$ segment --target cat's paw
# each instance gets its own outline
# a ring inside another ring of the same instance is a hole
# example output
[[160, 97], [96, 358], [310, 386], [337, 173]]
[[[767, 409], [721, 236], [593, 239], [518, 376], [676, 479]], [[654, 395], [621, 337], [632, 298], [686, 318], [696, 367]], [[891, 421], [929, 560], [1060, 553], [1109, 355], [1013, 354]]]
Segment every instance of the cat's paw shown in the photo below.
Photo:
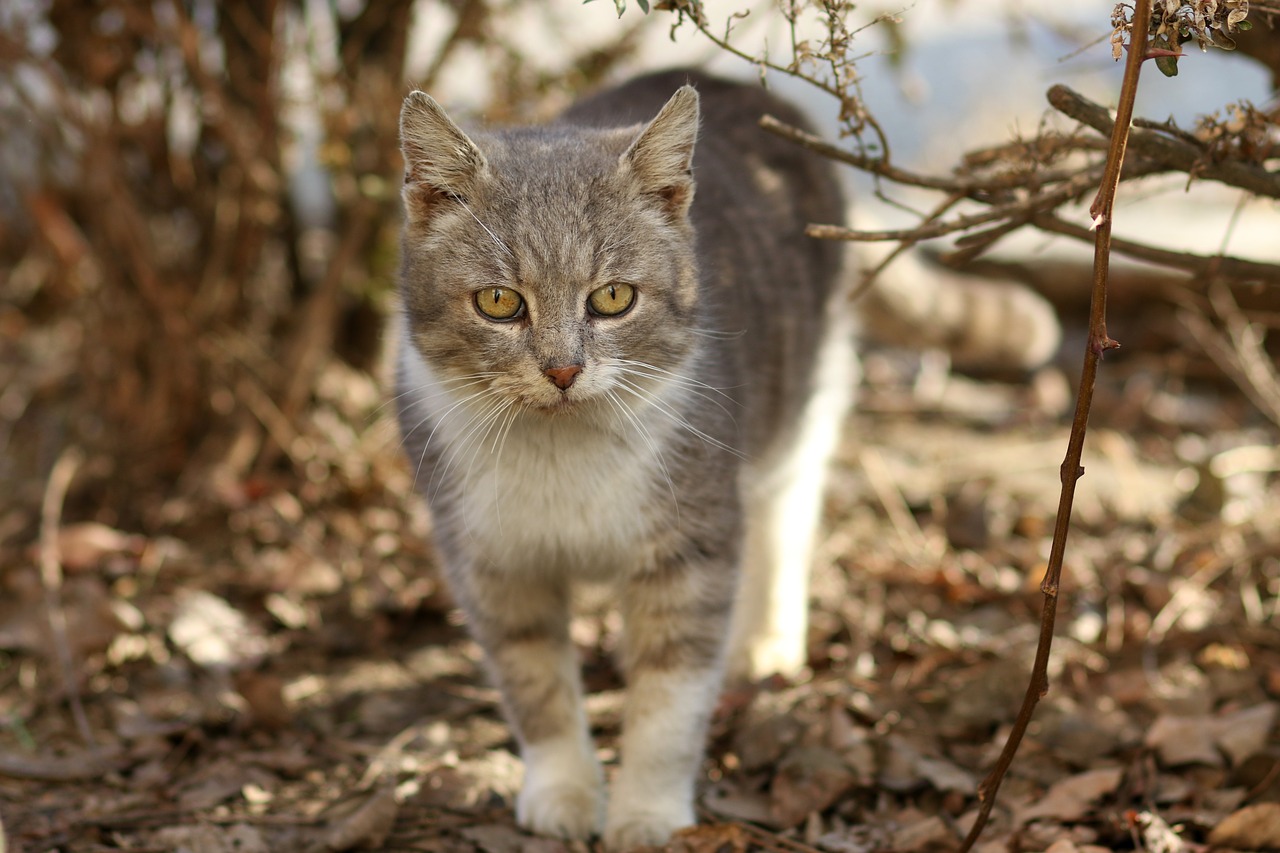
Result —
[[593, 782], [561, 782], [539, 786], [526, 786], [517, 797], [517, 819], [520, 826], [536, 834], [571, 839], [587, 839], [599, 832], [602, 822], [604, 799], [600, 784]]
[[675, 831], [694, 824], [695, 820], [691, 806], [655, 803], [642, 808], [611, 810], [604, 833], [605, 848], [612, 853], [621, 853], [639, 847], [663, 845], [668, 842]]
[[739, 647], [731, 650], [728, 666], [727, 680], [731, 683], [752, 683], [774, 675], [793, 676], [800, 672], [807, 663], [807, 652], [804, 637], [793, 633], [774, 632], [752, 636]]

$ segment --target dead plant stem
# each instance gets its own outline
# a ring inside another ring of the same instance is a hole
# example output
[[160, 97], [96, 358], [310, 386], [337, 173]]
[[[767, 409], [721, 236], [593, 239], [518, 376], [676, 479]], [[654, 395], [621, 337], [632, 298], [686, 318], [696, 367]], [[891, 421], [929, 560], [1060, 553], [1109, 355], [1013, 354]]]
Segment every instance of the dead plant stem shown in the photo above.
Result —
[[1062, 569], [1076, 483], [1084, 471], [1081, 463], [1085, 436], [1099, 362], [1104, 352], [1120, 345], [1109, 337], [1106, 328], [1106, 297], [1113, 209], [1128, 139], [1141, 67], [1146, 57], [1148, 34], [1152, 10], [1150, 0], [1140, 0], [1134, 7], [1129, 49], [1102, 183], [1090, 209], [1095, 228], [1095, 246], [1088, 341], [1086, 345], [1076, 407], [1066, 454], [1060, 470], [1061, 492], [1050, 555], [1041, 590], [1044, 597], [1038, 645], [1027, 691], [1011, 732], [993, 770], [978, 787], [980, 811], [961, 847], [961, 853], [971, 850], [988, 821], [1000, 785], [1016, 753], [1040, 698], [1048, 692], [1048, 669]]
[[52, 641], [68, 702], [77, 728], [86, 745], [93, 749], [96, 745], [82, 702], [75, 664], [69, 641], [67, 621], [61, 594], [63, 579], [59, 538], [60, 534], [62, 506], [71, 482], [83, 459], [83, 454], [78, 448], [69, 447], [59, 455], [52, 468], [46, 485], [42, 502], [39, 555], [40, 571]]

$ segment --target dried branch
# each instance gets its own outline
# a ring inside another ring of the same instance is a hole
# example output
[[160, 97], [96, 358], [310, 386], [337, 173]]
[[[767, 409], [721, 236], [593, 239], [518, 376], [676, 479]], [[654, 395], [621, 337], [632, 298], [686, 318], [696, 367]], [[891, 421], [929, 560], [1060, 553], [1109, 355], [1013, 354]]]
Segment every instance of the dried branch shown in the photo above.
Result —
[[[1280, 198], [1280, 172], [1271, 172], [1259, 166], [1235, 160], [1215, 161], [1207, 145], [1191, 143], [1185, 134], [1172, 134], [1152, 129], [1130, 131], [1130, 146], [1137, 153], [1199, 178], [1210, 179], [1266, 197]], [[1114, 124], [1106, 108], [1090, 101], [1064, 85], [1053, 85], [1047, 95], [1050, 104], [1066, 115], [1083, 123], [1106, 135], [1111, 135]]]
[[759, 122], [763, 129], [789, 140], [817, 153], [896, 183], [969, 195], [977, 193], [1019, 189], [1032, 185], [1041, 185], [1068, 180], [1079, 174], [1079, 169], [997, 174], [968, 177], [946, 177], [924, 174], [893, 166], [887, 159], [865, 155], [842, 148], [806, 131], [783, 122], [771, 115], [764, 115]]
[[47, 481], [42, 503], [39, 548], [40, 575], [45, 597], [47, 616], [51, 631], [53, 647], [61, 673], [65, 692], [78, 732], [88, 747], [93, 748], [96, 743], [84, 709], [75, 662], [68, 637], [68, 626], [61, 595], [63, 576], [59, 543], [62, 507], [71, 482], [83, 459], [81, 451], [75, 447], [65, 449], [56, 460]]
[[[886, 159], [848, 150], [766, 115], [759, 121], [762, 128], [822, 155], [894, 183], [952, 193], [991, 206], [989, 210], [940, 221], [933, 217], [912, 228], [878, 231], [861, 231], [817, 224], [809, 229], [810, 236], [863, 242], [892, 241], [905, 245], [990, 224], [985, 230], [958, 238], [959, 250], [946, 256], [949, 264], [960, 264], [975, 259], [1006, 235], [1028, 224], [1046, 231], [1092, 242], [1094, 231], [1065, 220], [1053, 211], [1082, 192], [1077, 182], [1094, 186], [1102, 173], [1102, 163], [1065, 168], [1034, 168], [1039, 161], [1072, 151], [1090, 152], [1098, 147], [1093, 138], [1051, 135], [967, 155], [966, 166], [981, 165], [983, 170], [970, 174], [936, 175], [920, 173], [892, 165]], [[1132, 152], [1123, 167], [1122, 180], [1179, 170], [1197, 178], [1217, 181], [1262, 196], [1280, 198], [1280, 174], [1235, 157], [1225, 156], [1208, 142], [1167, 122], [1133, 121], [1145, 129], [1130, 131]], [[1212, 268], [1216, 275], [1243, 281], [1280, 282], [1280, 266], [1241, 258], [1195, 255], [1122, 239], [1113, 241], [1114, 249], [1132, 257], [1199, 275]], [[1049, 89], [1048, 98], [1053, 107], [1088, 126], [1110, 136], [1115, 124], [1107, 109], [1060, 85]], [[1015, 168], [994, 171], [1000, 163], [1015, 163]]]
[[972, 849], [989, 819], [1000, 785], [1018, 749], [1039, 700], [1049, 691], [1048, 664], [1053, 637], [1062, 569], [1076, 483], [1084, 472], [1081, 461], [1098, 365], [1103, 353], [1120, 345], [1109, 337], [1106, 328], [1106, 303], [1111, 231], [1114, 203], [1126, 151], [1141, 68], [1147, 56], [1148, 33], [1152, 9], [1150, 3], [1137, 2], [1134, 9], [1129, 49], [1106, 162], [1106, 173], [1090, 211], [1096, 226], [1096, 231], [1089, 331], [1068, 447], [1060, 470], [1061, 492], [1048, 564], [1040, 589], [1044, 597], [1039, 638], [1031, 676], [1021, 708], [994, 768], [979, 786], [980, 811], [962, 846], [962, 853]]
[[1178, 313], [1179, 320], [1220, 368], [1235, 381], [1262, 414], [1275, 424], [1280, 425], [1280, 378], [1272, 358], [1266, 353], [1264, 337], [1257, 327], [1248, 321], [1229, 290], [1219, 280], [1211, 283], [1208, 296], [1211, 308], [1225, 327], [1227, 332], [1220, 332], [1209, 319], [1197, 311], [1185, 310]]
[[[802, 81], [832, 96], [840, 103], [840, 117], [847, 135], [860, 139], [864, 129], [871, 128], [881, 153], [880, 158], [886, 165], [890, 158], [889, 140], [881, 125], [864, 106], [859, 89], [859, 78], [855, 69], [856, 58], [851, 51], [853, 37], [859, 30], [850, 31], [845, 28], [843, 10], [826, 3], [816, 4], [829, 33], [823, 48], [816, 51], [798, 39], [796, 25], [805, 4], [795, 1], [782, 4], [781, 12], [790, 24], [790, 42], [791, 62], [785, 65], [770, 60], [767, 55], [751, 55], [734, 45], [730, 39], [733, 23], [749, 14], [745, 12], [732, 15], [726, 23], [723, 36], [712, 31], [701, 0], [685, 0], [672, 3], [670, 7], [677, 13], [676, 27], [687, 17], [699, 32], [719, 48], [758, 67], [762, 74], [766, 68]], [[831, 78], [805, 71], [804, 64], [822, 62]], [[881, 16], [865, 26], [870, 27], [883, 21], [892, 20], [891, 16]]]
[[866, 242], [911, 240], [916, 241], [938, 237], [990, 222], [1011, 219], [1029, 220], [1033, 213], [1040, 210], [1050, 210], [1076, 197], [1098, 181], [1104, 170], [1100, 167], [1094, 167], [1076, 174], [1052, 190], [1011, 203], [994, 206], [983, 212], [955, 217], [954, 219], [923, 224], [910, 229], [886, 231], [859, 231], [838, 226], [818, 224], [808, 226], [806, 233], [811, 237]]
[[[1205, 255], [1167, 250], [1120, 238], [1111, 238], [1113, 250], [1137, 259], [1185, 271], [1199, 277], [1213, 275], [1243, 281], [1258, 281], [1280, 285], [1280, 265], [1223, 255]], [[1095, 236], [1088, 228], [1068, 222], [1050, 211], [1034, 215], [1032, 222], [1039, 229], [1091, 242]]]

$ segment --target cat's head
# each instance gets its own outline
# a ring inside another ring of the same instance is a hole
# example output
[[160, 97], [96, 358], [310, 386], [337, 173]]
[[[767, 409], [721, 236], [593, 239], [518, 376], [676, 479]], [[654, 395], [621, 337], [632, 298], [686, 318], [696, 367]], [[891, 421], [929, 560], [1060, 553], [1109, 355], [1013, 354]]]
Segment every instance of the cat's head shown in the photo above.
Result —
[[689, 86], [681, 88], [647, 125], [607, 130], [558, 125], [468, 136], [424, 93], [414, 91], [404, 102], [399, 125], [405, 165], [402, 295], [410, 339], [432, 371], [459, 391], [485, 391], [515, 400], [532, 411], [559, 412], [646, 399], [667, 371], [677, 371], [694, 350], [699, 306], [690, 209], [694, 188], [691, 165], [699, 118], [698, 94]]

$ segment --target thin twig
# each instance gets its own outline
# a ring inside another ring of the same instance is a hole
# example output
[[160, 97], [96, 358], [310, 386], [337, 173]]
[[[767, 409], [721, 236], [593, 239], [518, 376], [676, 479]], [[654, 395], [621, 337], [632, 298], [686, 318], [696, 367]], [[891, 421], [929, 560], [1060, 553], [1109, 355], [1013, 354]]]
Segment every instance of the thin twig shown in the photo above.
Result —
[[[1259, 281], [1280, 284], [1280, 265], [1224, 255], [1206, 255], [1162, 249], [1122, 238], [1113, 238], [1110, 245], [1113, 250], [1137, 259], [1189, 272], [1198, 277], [1208, 276], [1211, 272], [1221, 277], [1241, 281]], [[1069, 222], [1049, 211], [1035, 214], [1031, 222], [1039, 229], [1084, 240], [1094, 240], [1093, 232], [1082, 226]]]
[[907, 229], [876, 231], [863, 231], [830, 224], [810, 224], [806, 229], [807, 236], [815, 238], [863, 242], [904, 241], [916, 242], [970, 229], [987, 223], [1021, 215], [1025, 217], [1039, 209], [1051, 209], [1074, 197], [1098, 180], [1100, 170], [1094, 169], [1076, 176], [1072, 181], [1065, 182], [1052, 191], [1007, 204], [993, 206], [976, 213], [957, 216], [951, 219], [926, 222]]
[[[838, 68], [834, 66], [835, 57], [828, 57], [833, 64], [833, 82], [828, 82], [805, 72], [800, 68], [800, 53], [795, 38], [794, 19], [791, 32], [793, 64], [789, 66], [778, 64], [763, 56], [753, 56], [732, 44], [729, 39], [733, 17], [727, 23], [724, 37], [718, 36], [712, 31], [706, 17], [699, 11], [689, 12], [694, 25], [700, 32], [720, 49], [747, 61], [760, 68], [766, 68], [802, 81], [834, 97], [842, 106], [842, 117], [851, 101], [859, 107], [856, 111], [856, 120], [845, 120], [850, 132], [859, 137], [860, 125], [870, 127], [875, 135], [882, 154], [880, 160], [888, 165], [890, 151], [888, 137], [880, 123], [862, 107], [861, 96], [852, 96], [838, 85], [841, 78]], [[856, 78], [849, 83], [849, 87], [857, 89]], [[873, 23], [879, 23], [884, 18], [878, 18]]]
[[[898, 257], [915, 246], [919, 240], [913, 238], [909, 238], [901, 241], [882, 259], [873, 267], [864, 271], [859, 282], [849, 293], [848, 300], [854, 302], [861, 298], [872, 286], [885, 269]], [[958, 193], [952, 193], [930, 212], [920, 224], [925, 225], [938, 219], [964, 197]]]
[[1033, 669], [1021, 708], [994, 768], [977, 789], [981, 809], [961, 848], [961, 853], [971, 850], [984, 829], [993, 808], [1000, 785], [1016, 753], [1040, 698], [1048, 692], [1048, 669], [1064, 555], [1076, 483], [1084, 471], [1081, 460], [1098, 365], [1103, 353], [1120, 345], [1108, 336], [1106, 328], [1106, 290], [1109, 267], [1110, 237], [1115, 196], [1119, 184], [1133, 112], [1141, 66], [1146, 57], [1152, 3], [1141, 0], [1135, 4], [1129, 50], [1106, 162], [1106, 173], [1090, 211], [1096, 226], [1096, 232], [1089, 333], [1067, 452], [1060, 471], [1061, 492], [1048, 565], [1041, 587], [1043, 598], [1040, 631]]
[[79, 688], [79, 683], [68, 637], [66, 616], [61, 599], [63, 576], [59, 543], [62, 506], [71, 482], [83, 459], [83, 454], [77, 447], [68, 447], [59, 455], [49, 475], [42, 502], [40, 538], [40, 574], [45, 596], [47, 615], [51, 631], [54, 649], [62, 675], [66, 695], [78, 730], [82, 738], [90, 748], [97, 746], [88, 723]]
[[49, 782], [70, 782], [100, 779], [107, 772], [120, 769], [126, 765], [119, 749], [94, 749], [94, 752], [52, 757], [38, 757], [0, 753], [0, 777]]
[[763, 115], [758, 123], [762, 129], [789, 140], [826, 157], [900, 184], [965, 194], [1022, 188], [1033, 181], [1040, 184], [1055, 183], [1070, 179], [1079, 174], [1080, 169], [1044, 171], [1032, 174], [1017, 172], [967, 177], [945, 177], [918, 173], [892, 165], [885, 159], [857, 153], [838, 146], [802, 129], [786, 123], [771, 115]]
[[1208, 290], [1209, 306], [1226, 328], [1226, 334], [1219, 333], [1211, 322], [1198, 312], [1187, 311], [1179, 313], [1180, 319], [1214, 362], [1230, 376], [1260, 412], [1275, 424], [1280, 424], [1280, 376], [1265, 348], [1264, 336], [1257, 326], [1249, 322], [1239, 307], [1229, 289], [1220, 281], [1211, 281]]
[[750, 835], [755, 843], [772, 853], [821, 853], [819, 849], [796, 839], [781, 835], [761, 826], [744, 821], [736, 820], [726, 821], [723, 816], [711, 809], [698, 805], [697, 810], [702, 821], [735, 827]]

